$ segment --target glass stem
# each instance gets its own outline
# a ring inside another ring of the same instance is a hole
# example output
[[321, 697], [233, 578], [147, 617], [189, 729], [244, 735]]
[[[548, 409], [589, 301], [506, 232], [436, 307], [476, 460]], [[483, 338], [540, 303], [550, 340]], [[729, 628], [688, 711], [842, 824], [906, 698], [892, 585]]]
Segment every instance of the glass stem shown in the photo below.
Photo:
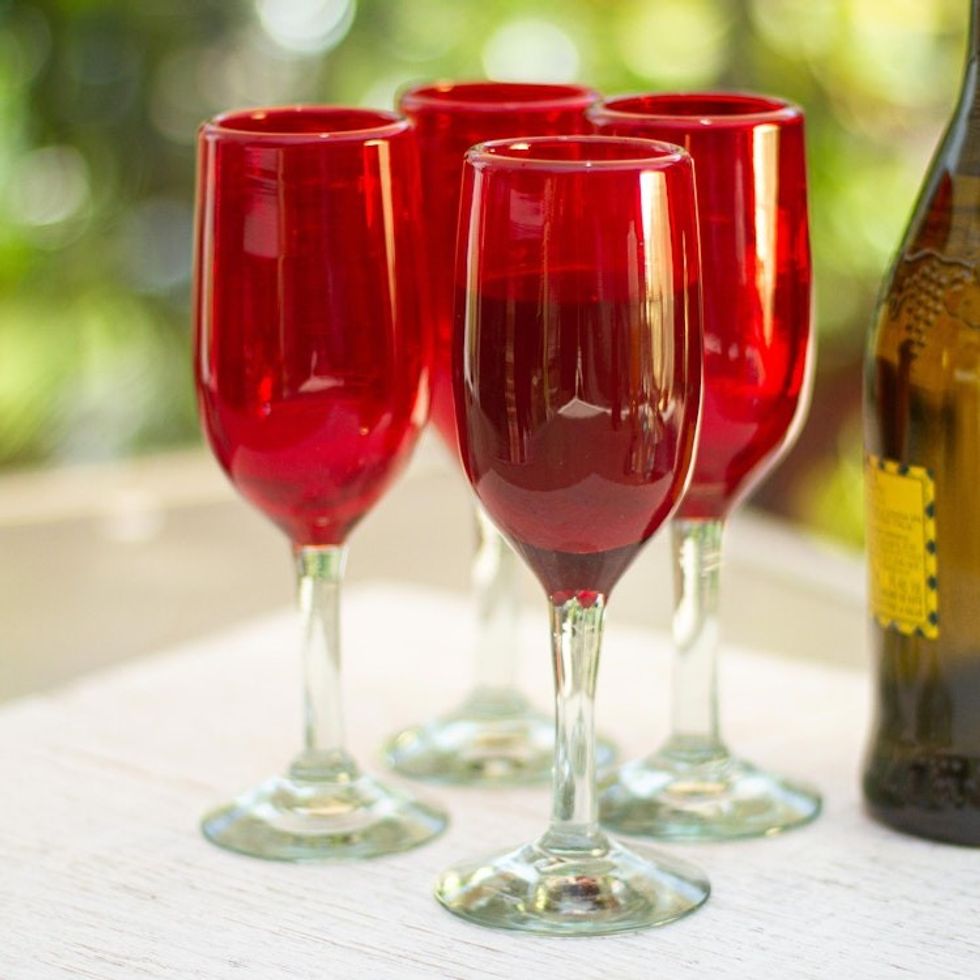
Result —
[[515, 680], [519, 653], [519, 621], [520, 611], [519, 566], [517, 557], [481, 508], [476, 508], [478, 547], [472, 570], [472, 589], [476, 604], [477, 635], [476, 642], [476, 686], [468, 702], [470, 709], [496, 714], [508, 706], [516, 708], [523, 705], [523, 697], [517, 692]]
[[554, 850], [581, 850], [595, 848], [603, 838], [599, 830], [595, 772], [594, 698], [602, 633], [605, 598], [597, 593], [579, 593], [563, 602], [551, 601], [551, 623], [556, 702], [556, 738], [553, 777], [553, 804], [551, 824], [542, 842], [545, 847]]
[[672, 733], [663, 753], [678, 761], [690, 764], [706, 763], [725, 758], [728, 753], [719, 735], [717, 681], [717, 658], [719, 635], [719, 587], [723, 522], [719, 520], [689, 520], [675, 519], [671, 525], [674, 572], [675, 604], [673, 619], [674, 656]]
[[339, 602], [347, 552], [345, 546], [304, 546], [295, 549], [299, 607], [302, 615], [302, 648], [304, 683], [304, 750], [292, 764], [290, 775], [296, 779], [337, 781], [357, 778], [357, 766], [344, 748], [344, 730], [342, 710]]

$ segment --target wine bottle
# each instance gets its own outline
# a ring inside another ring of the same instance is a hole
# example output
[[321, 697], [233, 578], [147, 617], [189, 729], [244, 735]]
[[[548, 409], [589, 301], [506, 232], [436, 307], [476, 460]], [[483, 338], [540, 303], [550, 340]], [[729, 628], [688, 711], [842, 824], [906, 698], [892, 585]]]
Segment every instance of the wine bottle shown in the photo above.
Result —
[[875, 717], [862, 785], [870, 814], [890, 826], [922, 837], [980, 846], [980, 103], [977, 88], [980, 53], [980, 0], [973, 0], [967, 63], [958, 104], [934, 158], [900, 250], [882, 293], [866, 357], [864, 430], [870, 611], [877, 672]]

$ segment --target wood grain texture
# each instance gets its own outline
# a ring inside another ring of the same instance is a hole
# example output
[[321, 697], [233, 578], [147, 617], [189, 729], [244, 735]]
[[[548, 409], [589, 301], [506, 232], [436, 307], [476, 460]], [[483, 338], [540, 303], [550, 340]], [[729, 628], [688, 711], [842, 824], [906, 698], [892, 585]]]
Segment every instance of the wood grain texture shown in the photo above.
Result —
[[[417, 851], [368, 863], [294, 866], [238, 858], [207, 845], [195, 823], [205, 809], [280, 768], [298, 745], [299, 679], [295, 620], [284, 613], [99, 676], [52, 695], [14, 702], [0, 711], [0, 929], [1, 980], [186, 978], [388, 980], [407, 978], [617, 978], [972, 978], [980, 977], [980, 851], [941, 846], [898, 836], [865, 819], [856, 782], [870, 698], [866, 677], [854, 671], [735, 651], [723, 658], [723, 713], [729, 742], [756, 762], [811, 779], [825, 792], [825, 813], [816, 824], [778, 839], [672, 849], [707, 868], [715, 891], [703, 911], [660, 930], [602, 939], [553, 940], [480, 930], [446, 914], [430, 896], [433, 878], [448, 863], [526, 840], [541, 830], [548, 811], [547, 790], [423, 790], [448, 805], [454, 822], [443, 838]], [[465, 603], [442, 593], [379, 585], [354, 589], [345, 597], [346, 694], [351, 744], [361, 761], [378, 769], [377, 748], [386, 733], [454, 704], [470, 677], [471, 624]], [[599, 687], [600, 725], [631, 755], [651, 750], [664, 733], [669, 652], [664, 637], [616, 628], [614, 600]], [[544, 608], [525, 622], [525, 685], [546, 706], [550, 693]]]

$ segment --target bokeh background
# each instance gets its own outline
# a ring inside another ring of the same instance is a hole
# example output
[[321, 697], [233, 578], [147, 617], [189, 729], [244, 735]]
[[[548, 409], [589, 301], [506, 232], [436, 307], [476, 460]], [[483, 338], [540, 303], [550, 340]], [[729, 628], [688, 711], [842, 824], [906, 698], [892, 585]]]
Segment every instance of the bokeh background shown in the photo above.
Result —
[[757, 494], [757, 503], [855, 545], [861, 537], [860, 368], [864, 339], [876, 293], [957, 90], [969, 4], [964, 0], [138, 0], [0, 0], [0, 468], [11, 469], [108, 459], [191, 444], [198, 440], [189, 369], [189, 292], [195, 127], [200, 120], [228, 106], [324, 100], [386, 107], [406, 82], [443, 77], [586, 81], [608, 91], [718, 87], [778, 93], [800, 102], [807, 111], [820, 356], [813, 411], [795, 453]]

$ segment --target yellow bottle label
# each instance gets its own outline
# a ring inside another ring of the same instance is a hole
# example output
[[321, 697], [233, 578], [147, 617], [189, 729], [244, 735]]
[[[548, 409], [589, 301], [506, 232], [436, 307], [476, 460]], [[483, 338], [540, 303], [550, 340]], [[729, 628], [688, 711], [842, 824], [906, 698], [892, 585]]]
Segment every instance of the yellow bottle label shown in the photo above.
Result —
[[867, 542], [871, 612], [883, 628], [893, 628], [906, 635], [920, 635], [934, 640], [939, 634], [939, 624], [934, 482], [927, 468], [902, 464], [869, 454], [866, 460], [865, 479], [867, 510]]

